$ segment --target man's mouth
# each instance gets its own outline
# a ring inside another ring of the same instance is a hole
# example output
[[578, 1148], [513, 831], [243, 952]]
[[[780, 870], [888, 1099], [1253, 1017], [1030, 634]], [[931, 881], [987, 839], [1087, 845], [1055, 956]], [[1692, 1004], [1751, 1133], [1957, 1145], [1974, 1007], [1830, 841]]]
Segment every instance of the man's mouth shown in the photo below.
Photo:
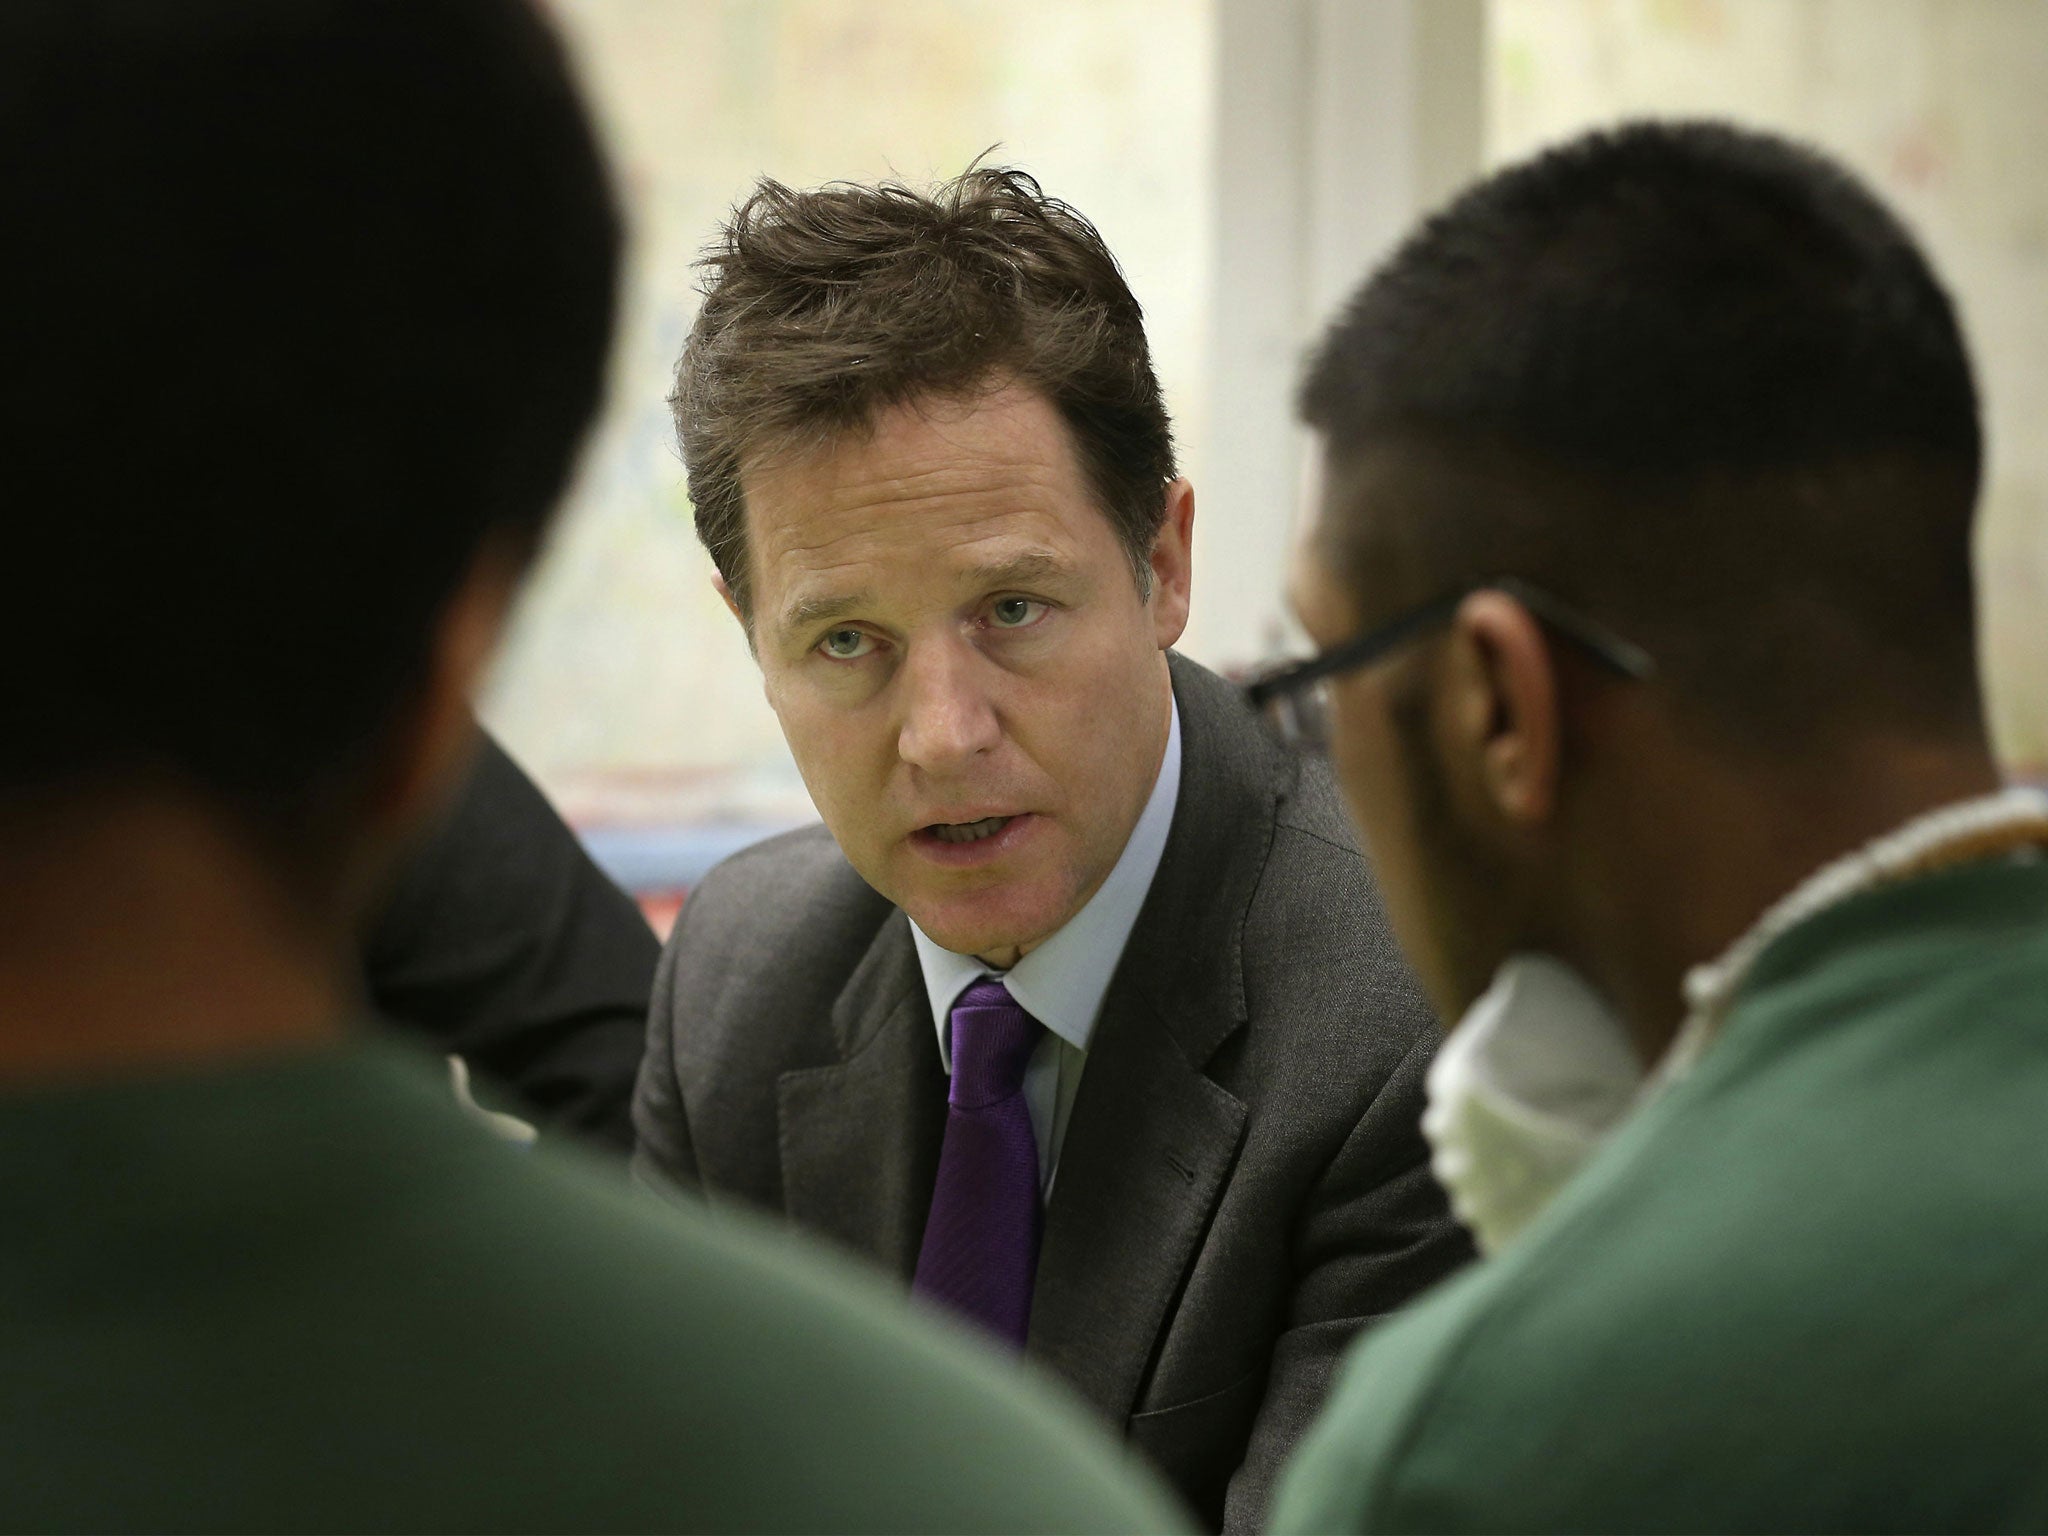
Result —
[[943, 842], [958, 844], [977, 842], [994, 835], [1007, 825], [1012, 818], [1007, 816], [990, 816], [976, 821], [960, 823], [935, 823], [923, 829], [930, 835]]

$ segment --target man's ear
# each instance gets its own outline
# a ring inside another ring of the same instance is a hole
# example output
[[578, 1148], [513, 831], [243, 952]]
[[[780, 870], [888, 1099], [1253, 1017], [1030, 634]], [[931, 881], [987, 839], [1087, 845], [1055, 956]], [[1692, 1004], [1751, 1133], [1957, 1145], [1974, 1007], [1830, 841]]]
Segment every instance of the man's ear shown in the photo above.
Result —
[[1549, 640], [1538, 621], [1512, 597], [1497, 591], [1479, 591], [1464, 600], [1454, 618], [1448, 680], [1452, 693], [1447, 719], [1459, 756], [1475, 770], [1477, 788], [1492, 814], [1515, 828], [1533, 828], [1547, 822], [1556, 810], [1563, 738], [1559, 683]]
[[1185, 477], [1177, 477], [1166, 486], [1164, 516], [1149, 557], [1152, 590], [1149, 602], [1159, 649], [1171, 648], [1185, 630], [1190, 606], [1192, 566], [1192, 532], [1195, 507], [1192, 486]]
[[714, 570], [711, 584], [734, 618], [745, 628], [746, 619], [727, 582], [722, 574]]
[[758, 658], [754, 638], [749, 621], [739, 604], [723, 574], [713, 570], [712, 585], [732, 616], [741, 628], [750, 653]]

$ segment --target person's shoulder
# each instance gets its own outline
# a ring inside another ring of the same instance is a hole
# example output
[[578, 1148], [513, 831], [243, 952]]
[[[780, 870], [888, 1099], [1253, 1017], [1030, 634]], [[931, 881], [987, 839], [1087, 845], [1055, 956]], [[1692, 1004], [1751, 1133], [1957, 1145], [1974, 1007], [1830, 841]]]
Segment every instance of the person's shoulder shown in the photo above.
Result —
[[1184, 802], [1193, 808], [1189, 833], [1213, 841], [1225, 838], [1228, 850], [1203, 861], [1205, 867], [1240, 869], [1250, 890], [1239, 940], [1251, 1027], [1246, 1049], [1257, 1080], [1297, 1082], [1308, 1098], [1368, 1102], [1412, 1052], [1434, 1043], [1437, 1022], [1392, 932], [1372, 867], [1354, 835], [1326, 761], [1298, 755], [1274, 741], [1232, 683], [1176, 655], [1173, 676], [1184, 724]]
[[[1048, 1386], [1009, 1383], [996, 1363], [917, 1319], [880, 1282], [761, 1220], [663, 1203], [590, 1154], [506, 1143], [451, 1103], [440, 1064], [407, 1042], [370, 1033], [320, 1050], [205, 1065], [10, 1101], [8, 1130], [59, 1147], [86, 1145], [110, 1125], [145, 1136], [153, 1150], [143, 1199], [98, 1161], [58, 1155], [13, 1214], [59, 1237], [0, 1266], [0, 1421], [25, 1475], [10, 1479], [7, 1525], [28, 1529], [806, 1530], [1135, 1529], [1178, 1526], [1171, 1507]], [[71, 1295], [77, 1275], [97, 1276], [92, 1306]]]
[[[668, 1490], [667, 1525], [720, 1529], [1164, 1529], [1182, 1524], [1168, 1499], [1050, 1385], [998, 1362], [951, 1331], [916, 1316], [866, 1272], [766, 1221], [734, 1210], [658, 1204], [580, 1166], [573, 1155], [544, 1153], [508, 1175], [499, 1214], [529, 1232], [530, 1272], [503, 1278], [545, 1291], [556, 1330], [575, 1334], [579, 1374], [603, 1383], [604, 1417], [627, 1440], [610, 1454]], [[556, 1408], [528, 1403], [526, 1433], [543, 1432]]]
[[[1636, 1481], [1629, 1456], [1669, 1454], [1687, 1442], [1672, 1424], [1710, 1411], [1654, 1368], [1679, 1328], [1700, 1331], [1698, 1296], [1690, 1318], [1674, 1319], [1672, 1290], [1637, 1271], [1624, 1253], [1629, 1240], [1595, 1199], [1560, 1223], [1556, 1208], [1503, 1252], [1477, 1263], [1367, 1334], [1346, 1355], [1325, 1409], [1277, 1491], [1272, 1529], [1276, 1533], [1391, 1529], [1590, 1528], [1602, 1522], [1593, 1512], [1623, 1496], [1614, 1483]], [[1625, 1362], [1630, 1356], [1644, 1369], [1631, 1390]]]
[[[1237, 684], [1176, 652], [1169, 657], [1173, 687], [1182, 718], [1184, 763], [1210, 762], [1216, 782], [1194, 785], [1196, 795], [1231, 794], [1278, 802], [1278, 825], [1302, 835], [1322, 840], [1341, 856], [1359, 858], [1358, 846], [1324, 760], [1290, 751], [1269, 733]], [[1202, 751], [1191, 750], [1189, 738], [1200, 738]]]
[[849, 973], [895, 908], [855, 872], [824, 825], [815, 823], [765, 840], [733, 854], [713, 868], [688, 896], [667, 944], [664, 966], [697, 991], [727, 983], [774, 980], [793, 971]]
[[1275, 835], [1264, 852], [1265, 868], [1258, 891], [1262, 900], [1295, 900], [1304, 906], [1317, 906], [1358, 893], [1366, 894], [1374, 927], [1384, 927], [1369, 870], [1325, 760], [1292, 753], [1269, 736], [1234, 684], [1177, 654], [1173, 657], [1173, 680], [1183, 722], [1183, 797], [1194, 804], [1204, 824], [1230, 826], [1234, 835], [1271, 815]]
[[772, 910], [751, 912], [751, 917], [807, 916], [817, 909], [881, 900], [853, 869], [822, 822], [802, 826], [747, 846], [716, 864], [690, 894], [688, 905], [700, 913], [726, 913], [772, 903]]
[[1495, 1277], [1489, 1265], [1478, 1265], [1455, 1276], [1354, 1343], [1340, 1366], [1325, 1406], [1288, 1465], [1275, 1492], [1269, 1530], [1276, 1534], [1366, 1531], [1383, 1525], [1382, 1507], [1395, 1481], [1407, 1470], [1403, 1459], [1428, 1413], [1451, 1360], [1488, 1307]]
[[[2048, 1242], [2025, 1212], [2039, 1209], [2043, 1179], [2029, 1174], [2017, 1189], [1963, 1153], [1990, 1089], [1960, 1107], [1887, 1096], [1882, 1067], [1860, 1071], [1854, 1082], [1733, 1052], [1710, 1054], [1694, 1074], [1627, 1123], [1530, 1228], [1498, 1255], [1371, 1336], [1361, 1348], [1287, 1503], [1287, 1528], [1641, 1528], [1685, 1521], [1716, 1528], [2025, 1525], [2047, 1507], [2048, 1484], [2027, 1426], [2048, 1384], [2048, 1348], [2031, 1322], [2048, 1302]], [[1951, 1120], [1950, 1155], [1937, 1158], [1898, 1133], [1904, 1113]], [[1898, 1484], [1901, 1467], [1941, 1468]], [[1924, 1054], [1910, 1069], [1931, 1078]]]
[[1437, 1022], [1397, 941], [1371, 861], [1357, 842], [1325, 761], [1309, 759], [1277, 811], [1274, 843], [1247, 928], [1247, 944], [1272, 955], [1275, 987], [1312, 993], [1303, 1002], [1310, 1012], [1342, 1015], [1341, 999], [1349, 997], [1372, 1005], [1378, 1039], [1408, 1043], [1435, 1035]]

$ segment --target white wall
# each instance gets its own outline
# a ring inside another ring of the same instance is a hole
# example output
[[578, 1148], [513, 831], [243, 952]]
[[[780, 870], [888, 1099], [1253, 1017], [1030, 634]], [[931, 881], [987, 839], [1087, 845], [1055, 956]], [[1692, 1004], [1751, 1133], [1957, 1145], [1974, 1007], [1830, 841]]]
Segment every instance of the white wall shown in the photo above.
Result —
[[1483, 14], [1481, 0], [1219, 0], [1213, 217], [1215, 293], [1211, 312], [1206, 480], [1198, 485], [1197, 569], [1203, 579], [1189, 649], [1214, 664], [1238, 665], [1269, 657], [1292, 631], [1280, 603], [1286, 563], [1299, 512], [1306, 441], [1294, 420], [1293, 397], [1303, 357], [1341, 303], [1416, 218], [1479, 170], [1482, 144]]

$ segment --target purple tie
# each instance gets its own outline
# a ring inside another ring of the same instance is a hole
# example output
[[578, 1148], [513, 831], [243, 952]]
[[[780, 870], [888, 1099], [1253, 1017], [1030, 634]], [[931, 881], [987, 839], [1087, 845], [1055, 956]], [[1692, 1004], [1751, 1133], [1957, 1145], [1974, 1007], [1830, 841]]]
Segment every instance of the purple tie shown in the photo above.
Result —
[[1025, 1070], [1042, 1030], [997, 980], [986, 978], [965, 990], [951, 1009], [952, 1072], [948, 1115], [937, 1178], [913, 1285], [915, 1291], [945, 1304], [1022, 1348], [1027, 1332], [1042, 1220], [1037, 1144], [1023, 1093]]

